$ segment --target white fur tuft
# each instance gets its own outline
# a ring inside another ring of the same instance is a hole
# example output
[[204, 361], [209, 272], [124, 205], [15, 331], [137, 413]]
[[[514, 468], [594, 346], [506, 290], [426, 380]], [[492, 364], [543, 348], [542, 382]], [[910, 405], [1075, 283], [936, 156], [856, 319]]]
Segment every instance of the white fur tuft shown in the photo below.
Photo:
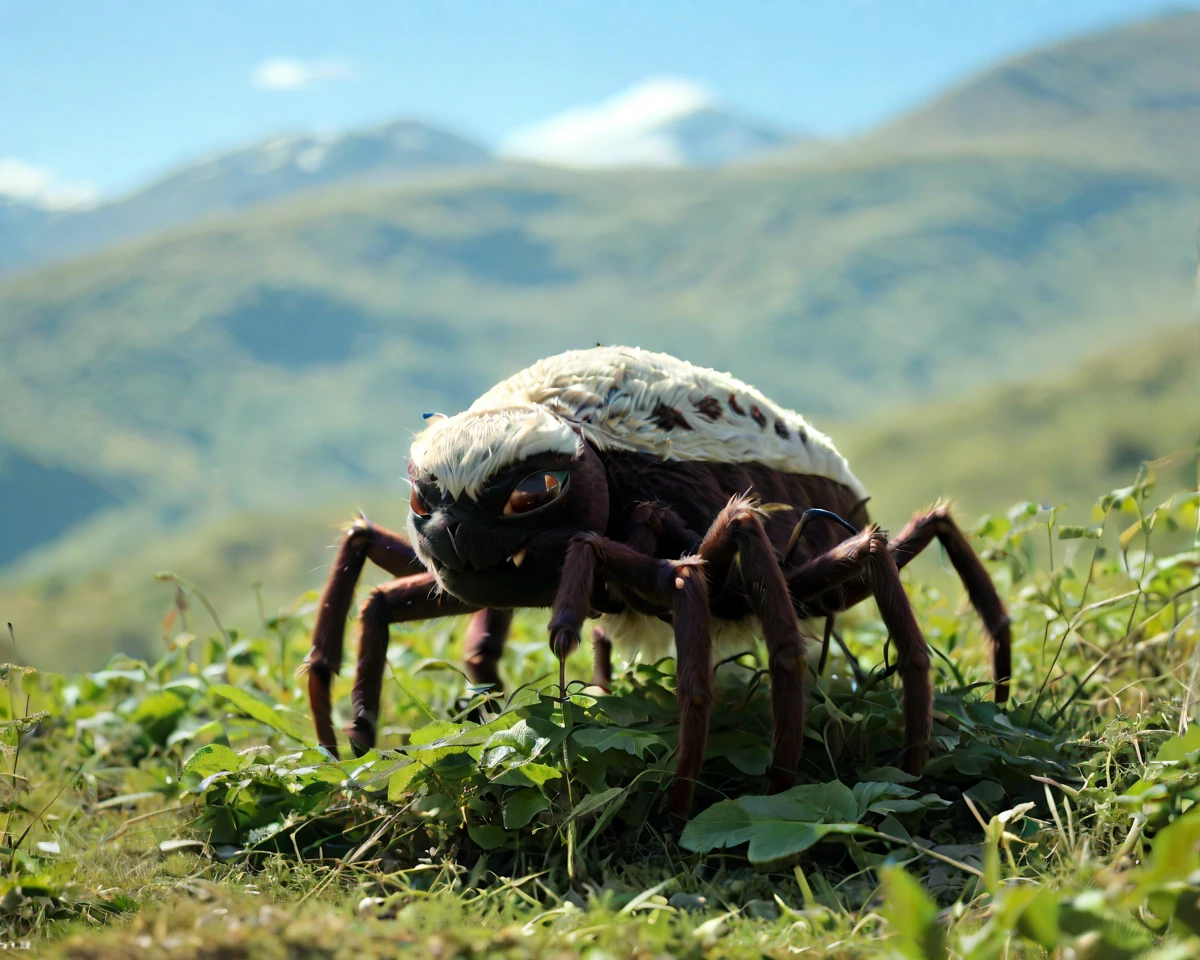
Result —
[[[543, 359], [492, 388], [464, 412], [432, 424], [415, 438], [410, 456], [417, 469], [436, 476], [439, 486], [453, 496], [476, 495], [489, 478], [524, 459], [546, 452], [574, 454], [583, 439], [599, 450], [631, 450], [664, 459], [732, 463], [757, 462], [784, 472], [822, 476], [844, 484], [864, 498], [867, 492], [827, 436], [813, 429], [799, 414], [776, 405], [752, 387], [730, 375], [696, 366], [667, 355], [622, 346], [568, 352]], [[656, 412], [665, 407], [688, 425], [665, 430]], [[720, 413], [714, 419], [703, 411], [715, 401]], [[762, 424], [751, 416], [756, 407]]]

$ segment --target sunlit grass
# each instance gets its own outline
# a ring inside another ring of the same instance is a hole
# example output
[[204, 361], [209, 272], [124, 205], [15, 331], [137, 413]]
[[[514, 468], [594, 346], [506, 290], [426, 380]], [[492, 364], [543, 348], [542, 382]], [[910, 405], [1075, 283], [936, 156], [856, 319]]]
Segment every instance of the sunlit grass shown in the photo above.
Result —
[[[299, 600], [292, 614], [220, 634], [187, 588], [189, 633], [176, 634], [156, 665], [121, 659], [97, 674], [68, 677], [8, 670], [4, 714], [4, 937], [61, 956], [386, 956], [403, 946], [432, 956], [866, 956], [897, 950], [908, 956], [1037, 956], [1046, 948], [1082, 955], [1127, 956], [1200, 946], [1194, 903], [1200, 891], [1200, 736], [1190, 726], [1200, 691], [1200, 549], [1196, 493], [1157, 497], [1144, 477], [1097, 508], [1093, 528], [1063, 526], [1053, 513], [1022, 505], [977, 530], [977, 544], [1009, 601], [1015, 640], [1015, 703], [1003, 713], [990, 704], [987, 647], [958, 590], [909, 584], [919, 619], [935, 649], [937, 740], [925, 777], [909, 786], [892, 766], [899, 749], [898, 691], [885, 679], [865, 690], [837, 655], [812, 689], [806, 750], [796, 791], [762, 806], [769, 713], [753, 655], [720, 668], [711, 748], [688, 829], [676, 836], [657, 811], [670, 781], [675, 733], [671, 663], [626, 665], [610, 698], [584, 691], [587, 657], [571, 660], [573, 703], [564, 711], [540, 615], [520, 615], [505, 662], [506, 712], [481, 729], [464, 718], [477, 700], [457, 668], [461, 621], [393, 630], [380, 753], [336, 764], [300, 743], [310, 730], [296, 669], [309, 643], [312, 598]], [[884, 634], [869, 606], [839, 624], [867, 674], [884, 662]], [[335, 690], [344, 704], [348, 677]]]

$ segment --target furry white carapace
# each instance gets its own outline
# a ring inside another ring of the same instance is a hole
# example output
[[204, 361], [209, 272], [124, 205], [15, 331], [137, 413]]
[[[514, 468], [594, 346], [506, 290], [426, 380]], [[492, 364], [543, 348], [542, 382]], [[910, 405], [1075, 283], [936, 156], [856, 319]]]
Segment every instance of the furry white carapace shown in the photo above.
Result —
[[[814, 429], [797, 413], [774, 404], [754, 388], [728, 374], [696, 366], [668, 355], [626, 347], [601, 347], [563, 353], [543, 359], [492, 388], [462, 413], [436, 421], [415, 437], [410, 457], [418, 471], [436, 476], [439, 487], [455, 497], [476, 495], [490, 477], [529, 457], [550, 452], [574, 454], [584, 440], [598, 450], [635, 451], [661, 459], [731, 463], [758, 462], [783, 472], [821, 476], [847, 485], [861, 498], [867, 493], [828, 437]], [[683, 422], [668, 430], [663, 426], [663, 411]]]

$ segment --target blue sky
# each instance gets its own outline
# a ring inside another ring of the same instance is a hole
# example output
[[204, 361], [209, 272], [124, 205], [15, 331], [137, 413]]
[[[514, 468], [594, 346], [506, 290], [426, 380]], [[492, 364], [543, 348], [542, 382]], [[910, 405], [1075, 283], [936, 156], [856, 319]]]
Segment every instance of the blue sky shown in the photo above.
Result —
[[90, 183], [105, 192], [121, 191], [194, 156], [290, 129], [336, 130], [402, 116], [422, 116], [494, 145], [510, 131], [579, 104], [598, 101], [648, 76], [675, 75], [700, 81], [727, 102], [764, 121], [820, 135], [850, 134], [888, 118], [1002, 57], [1108, 24], [1156, 15], [1169, 9], [1161, 0], [623, 0], [431, 0], [427, 2], [331, 0], [0, 0], [0, 155], [62, 180]]

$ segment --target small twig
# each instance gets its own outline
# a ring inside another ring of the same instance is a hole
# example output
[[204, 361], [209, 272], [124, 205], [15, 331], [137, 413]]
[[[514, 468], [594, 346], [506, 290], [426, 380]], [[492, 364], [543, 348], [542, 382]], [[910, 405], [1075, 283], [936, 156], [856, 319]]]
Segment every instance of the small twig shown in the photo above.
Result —
[[914, 841], [895, 837], [872, 829], [868, 827], [859, 827], [863, 834], [874, 838], [888, 841], [906, 846], [920, 853], [931, 857], [983, 880], [985, 875], [980, 870], [946, 855], [922, 846]]
[[120, 837], [134, 824], [145, 821], [166, 813], [177, 811], [182, 809], [183, 804], [176, 804], [171, 806], [134, 817], [123, 822], [119, 828], [115, 831], [101, 840], [101, 844], [110, 842]]
[[[1132, 620], [1139, 602], [1135, 601], [1127, 631], [1122, 637], [1110, 645], [1087, 673], [1077, 684], [1075, 689], [1051, 719], [1052, 723], [1057, 722], [1069, 706], [1083, 691], [1086, 685], [1103, 664], [1121, 647], [1130, 639], [1140, 633], [1151, 620], [1158, 615], [1158, 611], [1145, 618], [1136, 628], [1132, 627]], [[1136, 595], [1139, 601], [1144, 595], [1140, 589], [1091, 605], [1098, 606], [1106, 602], [1110, 603]], [[1176, 598], [1200, 587], [1200, 582], [1179, 592], [1166, 602], [1172, 602]]]
[[173, 583], [178, 587], [182, 587], [196, 596], [209, 614], [224, 640], [225, 654], [227, 660], [229, 651], [232, 644], [232, 637], [224, 626], [215, 608], [203, 591], [194, 584], [166, 570], [155, 575], [156, 580]]
[[[564, 783], [569, 805], [573, 812], [575, 807], [571, 785], [571, 778], [568, 743], [572, 724], [572, 718], [570, 708], [570, 697], [566, 684], [565, 656], [559, 656], [559, 686], [564, 734], [562, 746]], [[567, 824], [567, 863], [568, 879], [574, 887], [579, 884], [579, 878], [576, 843], [577, 839], [577, 820], [571, 819]]]
[[64, 791], [81, 771], [86, 761], [80, 763], [68, 778], [62, 784], [52, 797], [34, 817], [13, 845], [9, 868], [12, 871], [16, 854], [19, 850], [24, 840], [35, 824], [42, 821], [42, 817], [50, 807], [54, 804]]

